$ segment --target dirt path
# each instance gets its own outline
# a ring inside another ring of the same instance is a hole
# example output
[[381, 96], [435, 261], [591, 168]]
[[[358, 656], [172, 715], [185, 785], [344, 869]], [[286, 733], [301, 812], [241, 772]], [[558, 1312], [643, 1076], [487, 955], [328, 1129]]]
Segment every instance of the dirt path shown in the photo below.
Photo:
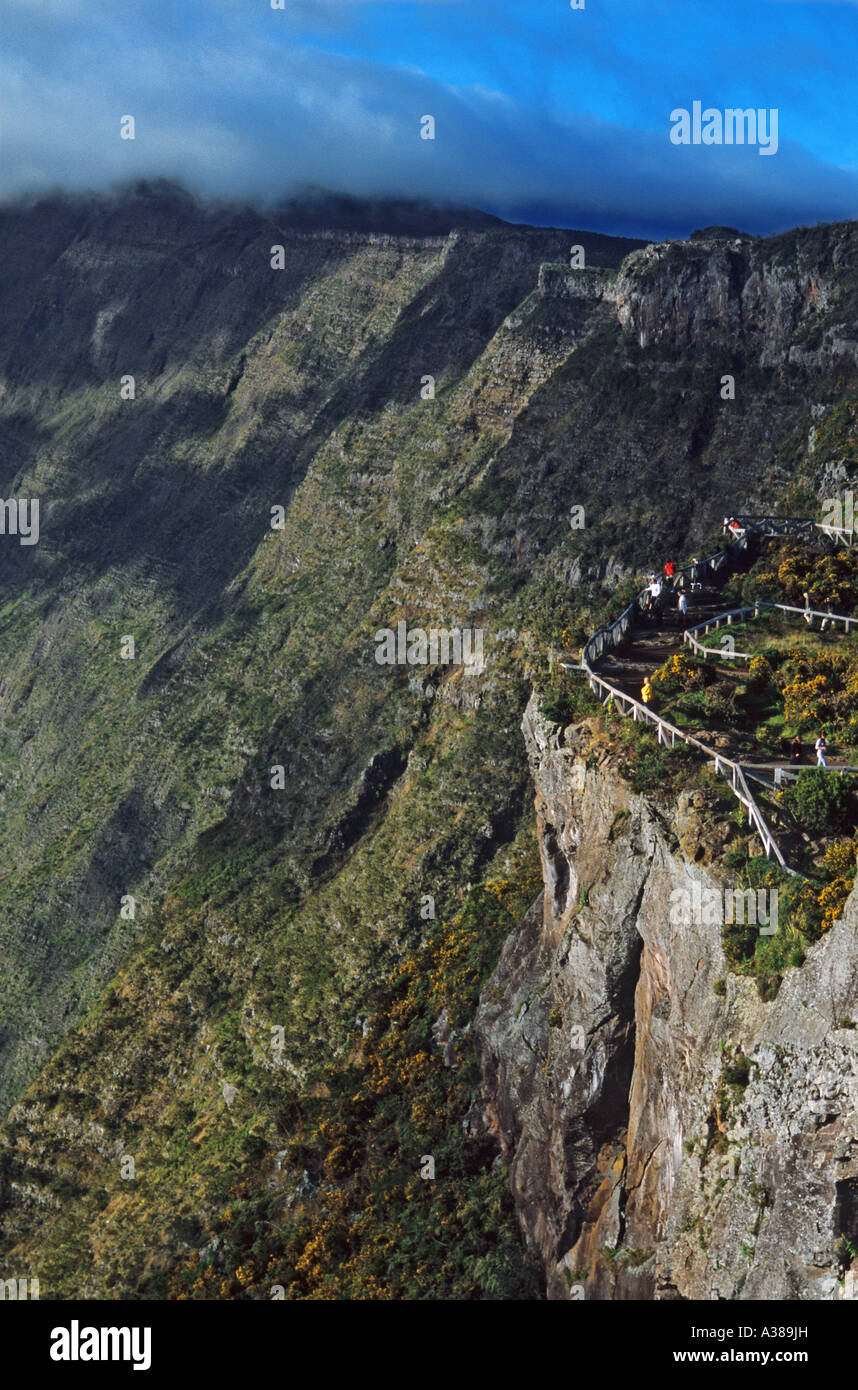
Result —
[[703, 589], [690, 596], [688, 612], [684, 625], [675, 606], [665, 613], [663, 625], [639, 625], [632, 632], [631, 639], [624, 649], [606, 654], [598, 664], [599, 673], [612, 684], [636, 699], [640, 701], [642, 682], [675, 653], [683, 650], [683, 628], [694, 626], [724, 610], [724, 600], [716, 589]]

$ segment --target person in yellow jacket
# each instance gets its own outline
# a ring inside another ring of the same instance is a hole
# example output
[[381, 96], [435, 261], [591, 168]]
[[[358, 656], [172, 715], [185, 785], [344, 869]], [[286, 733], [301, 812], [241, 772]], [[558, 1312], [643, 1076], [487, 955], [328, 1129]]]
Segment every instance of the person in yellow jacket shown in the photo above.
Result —
[[641, 690], [642, 699], [644, 704], [649, 704], [652, 693], [652, 688], [649, 677], [646, 677]]

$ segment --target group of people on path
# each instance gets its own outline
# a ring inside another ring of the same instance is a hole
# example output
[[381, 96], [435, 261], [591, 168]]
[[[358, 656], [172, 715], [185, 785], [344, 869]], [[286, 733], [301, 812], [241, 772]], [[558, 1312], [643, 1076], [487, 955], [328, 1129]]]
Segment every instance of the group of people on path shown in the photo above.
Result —
[[[824, 733], [820, 732], [814, 747], [817, 759], [816, 766], [828, 767], [826, 757], [828, 748]], [[791, 753], [791, 760], [794, 765], [802, 763], [803, 747], [800, 735], [796, 734], [790, 745]]]
[[[804, 619], [809, 626], [813, 626], [813, 619], [814, 615], [812, 610], [808, 591], [803, 591], [803, 595], [805, 602]], [[826, 616], [822, 618], [821, 627], [821, 631], [825, 631], [829, 625], [832, 617], [832, 599], [829, 598], [826, 602]]]
[[[646, 595], [646, 611], [659, 625], [663, 625], [665, 607], [675, 598], [681, 624], [684, 628], [688, 609], [688, 601], [684, 588], [677, 592], [675, 587], [676, 567], [674, 561], [667, 561], [663, 568], [664, 579], [655, 574], [650, 574], [644, 591]], [[699, 582], [696, 587], [701, 587]], [[695, 587], [693, 581], [691, 587]]]
[[742, 526], [734, 517], [725, 517], [723, 521], [723, 530], [734, 540], [739, 540], [746, 535], [746, 528]]

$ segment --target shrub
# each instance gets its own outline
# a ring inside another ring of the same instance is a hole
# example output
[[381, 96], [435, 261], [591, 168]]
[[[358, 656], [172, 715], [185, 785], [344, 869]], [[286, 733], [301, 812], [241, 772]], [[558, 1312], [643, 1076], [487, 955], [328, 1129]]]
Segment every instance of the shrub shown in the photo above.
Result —
[[774, 686], [774, 672], [766, 657], [760, 654], [752, 657], [749, 667], [749, 675], [746, 685], [748, 691], [756, 694], [761, 693]]
[[751, 960], [754, 956], [758, 939], [758, 928], [754, 923], [726, 923], [722, 930], [722, 949], [729, 965], [735, 968], [741, 967]]
[[707, 712], [712, 723], [717, 725], [731, 723], [735, 717], [734, 688], [731, 684], [725, 681], [720, 681], [706, 692], [706, 702]]
[[[633, 759], [624, 760], [621, 770], [635, 792], [641, 793], [665, 789], [674, 777], [686, 780], [697, 763], [697, 754], [684, 744], [677, 744], [675, 748], [668, 749], [652, 742], [649, 733], [639, 733], [637, 745]], [[640, 729], [635, 725], [630, 725], [634, 729]]]
[[777, 995], [783, 978], [778, 974], [766, 972], [756, 975], [756, 984], [759, 997], [765, 1002], [771, 1002]]
[[661, 748], [643, 748], [635, 761], [624, 764], [623, 771], [628, 778], [634, 791], [639, 793], [655, 789], [663, 780], [667, 772], [667, 755]]
[[823, 911], [819, 901], [818, 886], [804, 880], [797, 886], [789, 885], [784, 894], [784, 906], [791, 925], [797, 935], [799, 933], [811, 941], [816, 940], [821, 933], [821, 926]]
[[732, 870], [742, 870], [747, 866], [749, 859], [746, 848], [742, 846], [736, 846], [728, 851], [724, 860], [725, 867]]
[[823, 933], [841, 917], [844, 906], [854, 886], [856, 874], [856, 843], [852, 841], [842, 841], [828, 846], [823, 857], [823, 866], [831, 881], [823, 888], [818, 897], [818, 904], [821, 914], [818, 932]]
[[813, 606], [823, 605], [830, 597], [836, 612], [851, 612], [858, 598], [858, 559], [848, 550], [839, 550], [831, 555], [819, 555], [804, 541], [790, 540], [771, 544], [755, 569], [752, 578], [753, 595], [775, 601], [803, 605], [803, 593], [808, 590]]
[[728, 1085], [743, 1089], [749, 1084], [752, 1061], [744, 1053], [740, 1051], [732, 1061], [723, 1063], [723, 1080]]
[[824, 867], [832, 879], [843, 877], [854, 879], [856, 872], [856, 845], [854, 841], [840, 841], [828, 847], [825, 852], [823, 858]]
[[711, 678], [711, 673], [699, 662], [693, 659], [684, 651], [675, 653], [653, 674], [652, 681], [659, 693], [670, 694], [677, 692], [701, 691]]
[[540, 712], [545, 719], [554, 724], [564, 726], [572, 722], [575, 717], [574, 703], [567, 692], [548, 696], [540, 707]]
[[855, 822], [854, 778], [831, 771], [805, 769], [791, 785], [779, 793], [779, 801], [810, 832], [820, 834], [833, 831], [851, 829]]
[[550, 722], [563, 727], [577, 720], [596, 713], [601, 709], [601, 705], [585, 683], [573, 683], [557, 678], [546, 687], [540, 707], [541, 715]]
[[842, 911], [854, 885], [854, 880], [838, 877], [824, 888], [817, 899], [822, 910], [821, 932], [827, 931], [842, 915]]
[[760, 648], [758, 655], [767, 662], [773, 674], [783, 661], [784, 657], [784, 653], [777, 647], [773, 645], [767, 644]]
[[784, 700], [784, 716], [788, 723], [804, 729], [832, 721], [843, 702], [839, 698], [845, 673], [845, 661], [834, 653], [804, 654], [799, 662], [790, 659], [785, 670], [785, 682], [782, 687]]

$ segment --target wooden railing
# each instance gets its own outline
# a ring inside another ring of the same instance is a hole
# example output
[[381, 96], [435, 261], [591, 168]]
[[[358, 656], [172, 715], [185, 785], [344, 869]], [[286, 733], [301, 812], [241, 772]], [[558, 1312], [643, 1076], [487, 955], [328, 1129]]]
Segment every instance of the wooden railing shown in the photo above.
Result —
[[[780, 786], [783, 780], [795, 780], [801, 772], [821, 770], [835, 771], [840, 775], [853, 775], [858, 774], [858, 768], [848, 765], [824, 769], [819, 765], [815, 767], [777, 767], [773, 769], [773, 781], [775, 786]], [[767, 781], [767, 779], [760, 778], [758, 774], [750, 774], [756, 776], [756, 780]]]
[[787, 864], [775, 839], [748, 785], [741, 766], [682, 729], [670, 723], [648, 707], [614, 686], [589, 668], [585, 661], [584, 665], [590, 687], [605, 704], [612, 702], [624, 714], [630, 714], [635, 722], [646, 722], [655, 725], [658, 743], [667, 747], [674, 747], [677, 739], [695, 748], [714, 764], [716, 771], [728, 781], [735, 796], [745, 806], [749, 821], [760, 838], [765, 854], [776, 861], [787, 873], [795, 874]]
[[783, 517], [772, 514], [757, 515], [731, 516], [729, 520], [737, 523], [740, 527], [770, 535], [779, 535], [800, 534], [817, 525], [811, 518], [791, 517]]
[[851, 547], [854, 543], [855, 537], [855, 532], [854, 528], [842, 528], [820, 523], [816, 523], [817, 528], [830, 537], [837, 541], [842, 541], [847, 547]]
[[828, 536], [849, 546], [854, 543], [855, 529], [835, 526], [813, 521], [811, 518], [760, 516], [738, 516], [730, 518], [739, 525], [748, 529], [772, 535], [781, 535], [800, 534], [812, 529], [818, 529]]
[[697, 633], [705, 635], [709, 632], [742, 620], [748, 615], [754, 618], [759, 617], [762, 609], [770, 609], [798, 615], [805, 620], [818, 618], [829, 625], [843, 623], [847, 635], [851, 627], [858, 626], [858, 617], [836, 614], [760, 600], [750, 606], [729, 610], [708, 619], [704, 622], [686, 630], [682, 640], [705, 660], [711, 655], [719, 659], [741, 659], [750, 660], [753, 654], [705, 646], [697, 640]]

